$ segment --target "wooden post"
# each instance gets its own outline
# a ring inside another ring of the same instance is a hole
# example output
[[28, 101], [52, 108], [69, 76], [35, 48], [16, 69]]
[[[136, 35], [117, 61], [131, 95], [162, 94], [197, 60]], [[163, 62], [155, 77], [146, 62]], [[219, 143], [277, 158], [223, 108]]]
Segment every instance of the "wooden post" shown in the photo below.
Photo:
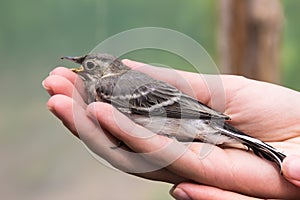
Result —
[[279, 0], [219, 0], [220, 15], [219, 38], [219, 49], [220, 61], [219, 65], [223, 73], [237, 74], [256, 79], [265, 81], [278, 83], [280, 80], [280, 52], [283, 23], [283, 13], [281, 4]]

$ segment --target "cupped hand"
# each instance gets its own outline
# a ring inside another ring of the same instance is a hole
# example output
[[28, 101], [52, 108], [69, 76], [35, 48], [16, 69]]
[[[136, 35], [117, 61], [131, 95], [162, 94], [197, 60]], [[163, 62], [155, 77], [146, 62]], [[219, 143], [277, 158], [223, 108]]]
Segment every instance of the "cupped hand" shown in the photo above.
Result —
[[[131, 121], [108, 104], [97, 102], [87, 106], [82, 99], [84, 93], [77, 75], [64, 68], [56, 68], [44, 82], [44, 86], [52, 96], [48, 102], [48, 107], [70, 130], [74, 134], [80, 137], [94, 152], [108, 161], [114, 166], [122, 170], [145, 178], [169, 182], [177, 184], [186, 181], [191, 181], [217, 189], [245, 194], [252, 196], [272, 198], [290, 198], [300, 196], [300, 189], [288, 182], [279, 174], [279, 170], [273, 164], [254, 155], [250, 152], [237, 149], [222, 149], [218, 147], [211, 148], [210, 152], [204, 159], [199, 159], [199, 152], [203, 147], [207, 148], [207, 144], [194, 143], [172, 162], [167, 165], [163, 165], [174, 158], [172, 148], [183, 148], [181, 144], [176, 143], [172, 139], [153, 134]], [[124, 62], [136, 70], [141, 70], [156, 78], [168, 82], [184, 92], [194, 96], [202, 102], [220, 110], [225, 109], [225, 113], [231, 117], [230, 123], [244, 132], [267, 142], [289, 155], [298, 153], [299, 145], [300, 119], [299, 112], [300, 106], [296, 99], [300, 97], [299, 93], [279, 86], [247, 79], [235, 76], [223, 76], [209, 75], [201, 76], [191, 73], [164, 69], [147, 66], [141, 63], [125, 60]], [[111, 148], [120, 140], [126, 144], [127, 151]], [[221, 94], [227, 102], [223, 106], [212, 98]], [[150, 153], [169, 145], [171, 148], [166, 148], [158, 153]], [[220, 82], [224, 85], [214, 85], [215, 82]], [[149, 171], [140, 171], [136, 169], [149, 169]], [[151, 135], [151, 137], [140, 137], [143, 135]], [[285, 174], [285, 164], [282, 170]], [[217, 87], [222, 89], [212, 90]]]

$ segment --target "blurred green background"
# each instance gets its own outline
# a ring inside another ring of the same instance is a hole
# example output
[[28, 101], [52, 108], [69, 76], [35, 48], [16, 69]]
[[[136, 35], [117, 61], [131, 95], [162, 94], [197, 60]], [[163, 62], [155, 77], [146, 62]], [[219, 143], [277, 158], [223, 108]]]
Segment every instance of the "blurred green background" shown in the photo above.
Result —
[[[170, 28], [181, 32], [191, 37], [203, 45], [212, 57], [217, 60], [216, 44], [217, 28], [217, 1], [191, 1], [154, 0], [150, 1], [128, 0], [124, 1], [108, 0], [42, 0], [38, 1], [2, 0], [0, 4], [0, 58], [1, 62], [0, 83], [1, 92], [0, 117], [0, 153], [1, 157], [0, 174], [0, 199], [21, 199], [25, 200], [46, 199], [171, 199], [168, 194], [168, 189], [172, 186], [164, 183], [155, 183], [130, 176], [110, 169], [100, 164], [88, 153], [80, 142], [69, 134], [62, 124], [47, 111], [46, 104], [48, 96], [41, 86], [41, 82], [56, 65], [67, 64], [58, 59], [64, 55], [82, 55], [92, 50], [98, 43], [115, 34], [132, 28], [150, 26]], [[283, 1], [285, 14], [285, 28], [282, 49], [282, 85], [300, 90], [299, 68], [300, 37], [299, 14], [300, 4], [297, 0]], [[137, 58], [142, 61], [147, 58]]]

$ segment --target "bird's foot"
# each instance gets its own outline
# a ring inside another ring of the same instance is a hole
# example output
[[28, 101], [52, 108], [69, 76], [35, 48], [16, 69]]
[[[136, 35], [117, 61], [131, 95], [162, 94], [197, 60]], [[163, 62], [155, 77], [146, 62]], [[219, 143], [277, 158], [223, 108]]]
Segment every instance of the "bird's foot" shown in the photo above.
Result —
[[122, 141], [118, 141], [117, 145], [115, 146], [109, 147], [112, 149], [116, 149], [120, 148], [124, 146], [124, 142]]

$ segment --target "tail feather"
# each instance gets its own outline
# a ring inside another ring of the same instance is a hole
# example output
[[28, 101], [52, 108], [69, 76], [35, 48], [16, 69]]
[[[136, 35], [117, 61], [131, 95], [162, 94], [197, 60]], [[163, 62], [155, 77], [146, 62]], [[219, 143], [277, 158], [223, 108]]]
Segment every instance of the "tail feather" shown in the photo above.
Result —
[[273, 147], [265, 143], [258, 139], [252, 137], [235, 128], [227, 123], [224, 123], [223, 127], [217, 125], [215, 128], [219, 130], [224, 134], [230, 137], [232, 137], [239, 141], [250, 149], [258, 156], [264, 158], [277, 164], [277, 166], [281, 169], [282, 164], [283, 160], [286, 156]]

